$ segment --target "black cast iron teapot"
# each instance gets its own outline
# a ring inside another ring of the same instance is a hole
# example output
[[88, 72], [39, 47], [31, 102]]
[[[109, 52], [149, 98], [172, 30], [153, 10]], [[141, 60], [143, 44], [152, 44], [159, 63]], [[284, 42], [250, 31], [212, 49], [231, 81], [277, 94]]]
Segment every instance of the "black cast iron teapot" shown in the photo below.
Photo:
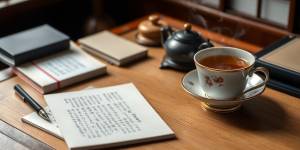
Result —
[[166, 55], [162, 63], [161, 64], [161, 68], [171, 68], [183, 71], [188, 71], [194, 69], [195, 67], [193, 59], [194, 54], [200, 50], [211, 47], [213, 47], [213, 45], [210, 41], [205, 39], [200, 35], [196, 32], [191, 30], [192, 26], [188, 23], [184, 25], [184, 30], [174, 31], [169, 26], [163, 27], [161, 29], [161, 39], [162, 44], [166, 51]]

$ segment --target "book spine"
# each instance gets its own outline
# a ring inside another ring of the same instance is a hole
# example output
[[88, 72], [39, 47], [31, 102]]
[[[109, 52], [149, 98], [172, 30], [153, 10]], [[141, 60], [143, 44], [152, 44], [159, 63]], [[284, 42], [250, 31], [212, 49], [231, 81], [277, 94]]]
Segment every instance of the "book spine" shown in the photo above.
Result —
[[257, 60], [255, 66], [261, 66], [269, 69], [270, 74], [270, 78], [276, 80], [281, 81], [294, 86], [300, 88], [300, 73], [298, 73], [294, 71], [283, 68], [276, 65], [276, 66], [266, 62], [259, 60]]
[[284, 83], [285, 82], [280, 82], [275, 80], [271, 80], [267, 83], [268, 85], [268, 86], [274, 89], [284, 92], [288, 94], [296, 97], [300, 97], [300, 89], [296, 87], [292, 86], [289, 85]]
[[0, 47], [0, 53], [5, 56], [11, 59], [13, 59], [13, 56], [9, 54], [9, 53]]
[[36, 63], [33, 61], [30, 63], [38, 70], [42, 72], [47, 76], [55, 81], [56, 85], [56, 89], [60, 89], [61, 87], [61, 81], [52, 75], [47, 71], [41, 67]]
[[33, 82], [19, 71], [14, 66], [12, 70], [14, 74], [18, 76], [18, 77], [24, 81], [32, 87], [37, 91], [42, 94], [43, 94], [45, 93], [42, 88]]

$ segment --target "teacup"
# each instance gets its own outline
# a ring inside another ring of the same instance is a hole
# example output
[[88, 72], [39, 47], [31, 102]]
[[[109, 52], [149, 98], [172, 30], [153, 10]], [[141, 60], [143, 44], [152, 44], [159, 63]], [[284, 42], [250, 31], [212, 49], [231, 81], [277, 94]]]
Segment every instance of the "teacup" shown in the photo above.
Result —
[[[198, 52], [194, 56], [194, 60], [197, 70], [200, 85], [207, 98], [221, 100], [229, 100], [238, 99], [245, 94], [251, 91], [261, 87], [265, 85], [269, 78], [269, 73], [267, 69], [263, 67], [254, 68], [255, 58], [251, 53], [237, 48], [229, 47], [213, 47], [202, 50]], [[265, 77], [264, 82], [249, 89], [245, 90], [248, 79], [256, 72], [261, 72]]]

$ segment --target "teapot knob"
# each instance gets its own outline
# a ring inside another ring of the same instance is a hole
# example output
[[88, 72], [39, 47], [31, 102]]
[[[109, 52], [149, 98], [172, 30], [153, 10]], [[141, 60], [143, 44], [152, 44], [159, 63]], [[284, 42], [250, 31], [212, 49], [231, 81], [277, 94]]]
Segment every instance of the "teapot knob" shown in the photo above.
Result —
[[156, 24], [154, 25], [158, 24], [159, 18], [160, 17], [156, 15], [153, 15], [149, 16], [148, 20], [153, 24]]
[[187, 31], [190, 31], [192, 27], [193, 26], [189, 23], [185, 23], [184, 25], [184, 29]]

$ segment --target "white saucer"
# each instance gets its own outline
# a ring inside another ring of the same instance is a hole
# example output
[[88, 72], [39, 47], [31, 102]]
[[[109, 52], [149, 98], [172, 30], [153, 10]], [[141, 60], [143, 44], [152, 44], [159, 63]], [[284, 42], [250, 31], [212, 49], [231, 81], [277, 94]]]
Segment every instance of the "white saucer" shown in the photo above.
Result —
[[[219, 112], [230, 112], [238, 109], [241, 105], [243, 101], [249, 100], [261, 94], [264, 90], [266, 86], [263, 86], [259, 88], [247, 93], [239, 98], [234, 99], [230, 100], [220, 100], [208, 98], [204, 92], [202, 91], [201, 86], [197, 83], [199, 83], [198, 79], [197, 70], [193, 70], [189, 72], [182, 78], [182, 86], [184, 90], [193, 96], [202, 101], [202, 104], [203, 108], [214, 111]], [[259, 84], [263, 82], [263, 79], [258, 75], [253, 73], [253, 77], [249, 78], [245, 91], [246, 90]]]

